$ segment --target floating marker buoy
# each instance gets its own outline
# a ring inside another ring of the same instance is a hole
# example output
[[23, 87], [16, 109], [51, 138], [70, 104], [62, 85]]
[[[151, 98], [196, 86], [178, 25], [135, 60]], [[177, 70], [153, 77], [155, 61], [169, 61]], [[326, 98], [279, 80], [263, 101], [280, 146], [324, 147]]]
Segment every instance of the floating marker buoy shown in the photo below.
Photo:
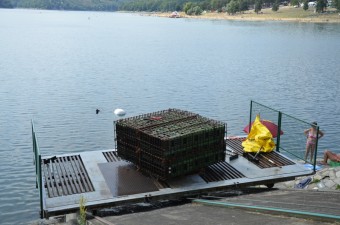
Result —
[[126, 112], [122, 109], [115, 109], [114, 112], [115, 115], [120, 116], [125, 116]]

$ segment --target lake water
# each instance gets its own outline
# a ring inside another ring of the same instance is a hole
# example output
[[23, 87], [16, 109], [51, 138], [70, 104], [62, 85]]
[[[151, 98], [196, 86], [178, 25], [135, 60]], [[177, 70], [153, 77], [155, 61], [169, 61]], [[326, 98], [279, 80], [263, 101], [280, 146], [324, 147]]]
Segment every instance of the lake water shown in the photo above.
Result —
[[[326, 135], [319, 143], [319, 149], [328, 148], [340, 152], [340, 139], [338, 135], [340, 122], [340, 63], [340, 24], [327, 24], [280, 22], [247, 22], [159, 18], [119, 13], [42, 11], [38, 10], [0, 10], [0, 132], [0, 199], [1, 225], [23, 224], [39, 218], [39, 198], [35, 185], [30, 120], [34, 119], [42, 155], [48, 155], [113, 148], [113, 128], [112, 121], [116, 119], [112, 112], [116, 108], [124, 108], [129, 116], [171, 108], [186, 109], [214, 119], [228, 122], [228, 135], [242, 134], [242, 129], [248, 123], [250, 99], [254, 100], [309, 122], [316, 120]], [[102, 112], [95, 115], [96, 107]]]

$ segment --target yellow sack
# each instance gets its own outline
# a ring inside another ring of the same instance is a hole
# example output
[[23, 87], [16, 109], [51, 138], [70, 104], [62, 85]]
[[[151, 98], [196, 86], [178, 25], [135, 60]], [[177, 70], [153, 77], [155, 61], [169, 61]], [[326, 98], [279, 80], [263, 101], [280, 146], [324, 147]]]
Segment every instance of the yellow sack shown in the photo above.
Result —
[[275, 144], [273, 140], [273, 137], [271, 133], [267, 128], [267, 127], [262, 124], [260, 120], [260, 116], [258, 115], [257, 115], [255, 120], [251, 127], [251, 129], [248, 135], [246, 140], [242, 142], [242, 146], [243, 146], [245, 152], [259, 152], [257, 151], [264, 152], [270, 152], [275, 148]]

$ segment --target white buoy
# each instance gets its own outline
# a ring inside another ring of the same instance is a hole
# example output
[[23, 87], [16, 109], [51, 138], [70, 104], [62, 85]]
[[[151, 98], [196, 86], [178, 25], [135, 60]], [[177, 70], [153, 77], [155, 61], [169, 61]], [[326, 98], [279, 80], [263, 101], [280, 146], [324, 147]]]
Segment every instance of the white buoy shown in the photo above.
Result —
[[122, 109], [118, 109], [120, 108], [114, 110], [114, 114], [120, 117], [125, 116], [126, 112]]

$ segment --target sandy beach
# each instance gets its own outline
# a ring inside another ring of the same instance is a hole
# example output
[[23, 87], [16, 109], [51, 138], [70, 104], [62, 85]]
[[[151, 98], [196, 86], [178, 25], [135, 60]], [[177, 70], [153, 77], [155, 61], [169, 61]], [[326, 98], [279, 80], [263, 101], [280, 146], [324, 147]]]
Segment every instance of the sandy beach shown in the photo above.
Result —
[[[187, 15], [183, 12], [179, 12], [181, 18], [205, 19], [218, 20], [227, 20], [250, 21], [276, 21], [299, 22], [326, 23], [340, 23], [340, 15], [332, 8], [327, 8], [326, 12], [322, 13], [315, 13], [313, 8], [311, 8], [306, 11], [304, 11], [301, 7], [297, 8], [290, 6], [279, 7], [279, 10], [276, 12], [272, 11], [271, 8], [262, 9], [261, 13], [257, 14], [252, 10], [245, 11], [244, 13], [238, 13], [234, 15], [229, 15], [226, 13], [206, 12], [201, 15], [197, 16], [191, 16]], [[169, 17], [171, 13], [169, 12], [159, 12], [153, 13], [145, 12], [140, 15], [148, 16]]]

